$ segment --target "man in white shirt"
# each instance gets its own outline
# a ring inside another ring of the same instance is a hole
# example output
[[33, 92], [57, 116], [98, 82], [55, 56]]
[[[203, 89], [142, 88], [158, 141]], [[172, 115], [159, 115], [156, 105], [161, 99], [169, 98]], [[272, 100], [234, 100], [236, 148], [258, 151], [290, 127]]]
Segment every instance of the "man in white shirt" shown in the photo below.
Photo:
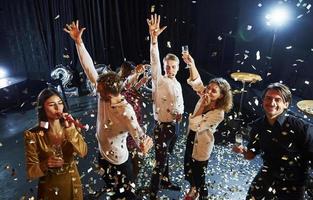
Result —
[[155, 153], [156, 165], [153, 171], [150, 186], [150, 199], [155, 199], [160, 186], [165, 189], [180, 190], [180, 187], [175, 185], [170, 182], [168, 168], [168, 153], [172, 153], [177, 138], [177, 134], [175, 130], [175, 124], [181, 120], [184, 108], [181, 84], [177, 81], [175, 77], [179, 68], [179, 60], [177, 56], [173, 54], [167, 54], [163, 60], [165, 75], [162, 75], [159, 54], [158, 43], [158, 37], [166, 27], [160, 28], [160, 16], [155, 15], [151, 15], [151, 19], [147, 19], [149, 30], [151, 43], [150, 50], [150, 56], [152, 75], [152, 85], [153, 107], [155, 123], [154, 133], [155, 147]]
[[64, 29], [75, 42], [79, 58], [82, 66], [89, 80], [96, 86], [98, 94], [97, 130], [96, 137], [98, 141], [100, 154], [99, 155], [99, 164], [104, 170], [104, 175], [103, 177], [108, 187], [112, 187], [115, 194], [111, 199], [120, 199], [125, 198], [133, 200], [139, 199], [134, 192], [134, 179], [132, 171], [132, 162], [126, 143], [126, 139], [129, 132], [142, 151], [146, 153], [152, 145], [152, 139], [143, 132], [137, 121], [135, 113], [132, 107], [124, 98], [121, 94], [122, 86], [122, 81], [116, 72], [108, 72], [104, 74], [98, 75], [92, 60], [83, 43], [82, 38], [82, 34], [85, 28], [79, 29], [78, 21], [75, 23], [73, 22]]

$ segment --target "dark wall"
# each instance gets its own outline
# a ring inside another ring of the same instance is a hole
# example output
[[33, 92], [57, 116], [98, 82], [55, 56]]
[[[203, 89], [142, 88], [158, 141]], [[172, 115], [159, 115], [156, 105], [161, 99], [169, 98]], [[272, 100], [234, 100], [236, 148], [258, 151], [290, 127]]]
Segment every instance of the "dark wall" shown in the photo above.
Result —
[[[232, 41], [228, 42], [228, 38], [221, 40], [216, 39], [219, 35], [223, 36], [235, 27], [237, 22], [235, 17], [238, 12], [238, 5], [237, 1], [203, 1], [174, 0], [170, 1], [137, 0], [127, 1], [105, 0], [94, 0], [90, 1], [80, 0], [52, 0], [48, 1], [36, 0], [2, 0], [1, 5], [1, 26], [3, 30], [1, 34], [2, 49], [6, 49], [1, 55], [2, 59], [9, 63], [13, 75], [23, 75], [32, 79], [47, 79], [51, 70], [58, 64], [70, 65], [74, 68], [80, 69], [73, 43], [63, 31], [65, 24], [79, 18], [81, 25], [87, 28], [83, 38], [90, 53], [96, 63], [110, 64], [114, 68], [119, 65], [124, 59], [133, 60], [138, 63], [144, 60], [149, 60], [149, 45], [146, 19], [152, 13], [156, 12], [162, 15], [162, 24], [168, 26], [167, 30], [160, 36], [161, 57], [170, 52], [180, 55], [182, 46], [186, 44], [190, 46], [191, 53], [195, 55], [198, 64], [202, 66], [212, 64], [211, 73], [219, 72], [216, 67], [222, 67], [221, 58], [232, 55], [233, 50], [228, 50], [227, 46], [232, 47]], [[217, 56], [210, 56], [213, 51], [218, 53]], [[224, 55], [224, 50], [229, 52]]]
[[[237, 34], [236, 35], [236, 42], [235, 63], [233, 67], [233, 72], [238, 70], [246, 72], [256, 73], [261, 75], [263, 79], [261, 83], [254, 85], [262, 90], [268, 84], [274, 82], [281, 81], [288, 85], [293, 90], [293, 94], [303, 98], [313, 99], [313, 90], [312, 84], [313, 78], [313, 70], [312, 66], [313, 62], [313, 37], [313, 18], [311, 10], [306, 7], [313, 2], [309, 0], [299, 2], [296, 0], [280, 1], [282, 5], [288, 7], [291, 12], [292, 17], [286, 25], [276, 28], [267, 26], [265, 16], [272, 7], [277, 6], [279, 1], [266, 0], [261, 2], [241, 0], [240, 7], [241, 8]], [[256, 60], [256, 54], [258, 50], [260, 53], [260, 59]], [[250, 30], [247, 29], [248, 25], [252, 27]], [[311, 84], [305, 84], [307, 80]], [[275, 33], [275, 41], [273, 39]]]

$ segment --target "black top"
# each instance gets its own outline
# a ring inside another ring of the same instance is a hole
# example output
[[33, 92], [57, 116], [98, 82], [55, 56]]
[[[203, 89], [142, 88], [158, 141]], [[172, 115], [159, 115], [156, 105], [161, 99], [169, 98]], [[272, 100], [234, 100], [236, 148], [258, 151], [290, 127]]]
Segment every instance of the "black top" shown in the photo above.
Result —
[[283, 113], [276, 121], [273, 125], [269, 124], [266, 117], [264, 116], [260, 118], [251, 124], [250, 139], [248, 145], [248, 149], [252, 151], [256, 154], [261, 154], [264, 162], [263, 165], [268, 171], [269, 175], [273, 176], [279, 180], [289, 181], [301, 184], [303, 183], [307, 177], [308, 165], [308, 161], [313, 159], [313, 128], [311, 124], [306, 123], [300, 119]]

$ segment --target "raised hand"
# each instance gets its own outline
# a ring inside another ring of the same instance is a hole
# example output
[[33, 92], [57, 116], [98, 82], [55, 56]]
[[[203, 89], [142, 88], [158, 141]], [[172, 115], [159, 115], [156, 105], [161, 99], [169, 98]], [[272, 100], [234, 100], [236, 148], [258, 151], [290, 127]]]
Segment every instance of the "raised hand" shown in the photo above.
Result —
[[66, 24], [66, 26], [63, 30], [69, 34], [71, 38], [75, 41], [75, 43], [79, 44], [82, 43], [82, 35], [84, 31], [87, 28], [81, 28], [80, 30], [79, 25], [79, 21], [77, 20], [75, 24], [74, 20], [70, 25]]
[[190, 65], [195, 65], [194, 59], [192, 57], [189, 53], [183, 53], [182, 56], [183, 60], [187, 65], [192, 66]]
[[149, 19], [147, 19], [147, 23], [149, 27], [149, 31], [152, 41], [153, 42], [157, 42], [152, 40], [156, 40], [159, 35], [166, 29], [166, 26], [165, 26], [161, 28], [160, 27], [160, 15], [155, 14], [150, 16], [152, 17]]
[[142, 140], [140, 144], [140, 149], [143, 154], [146, 155], [153, 146], [153, 141], [151, 137], [147, 136], [145, 136]]
[[64, 161], [63, 158], [58, 157], [54, 156], [51, 156], [47, 159], [46, 164], [48, 168], [56, 168], [61, 167], [64, 165]]

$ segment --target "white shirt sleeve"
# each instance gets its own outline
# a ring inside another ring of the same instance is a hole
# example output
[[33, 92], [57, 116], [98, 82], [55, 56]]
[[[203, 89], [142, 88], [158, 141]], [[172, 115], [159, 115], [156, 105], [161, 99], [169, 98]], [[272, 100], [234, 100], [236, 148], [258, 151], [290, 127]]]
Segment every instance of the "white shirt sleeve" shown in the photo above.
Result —
[[76, 44], [76, 47], [80, 61], [81, 64], [83, 68], [86, 75], [91, 82], [96, 86], [98, 77], [98, 74], [93, 63], [93, 61], [91, 57], [85, 47], [83, 43], [79, 43], [81, 44]]
[[150, 49], [150, 54], [151, 70], [152, 80], [154, 87], [157, 86], [157, 79], [162, 76], [161, 65], [159, 54], [158, 44], [151, 44]]
[[203, 91], [205, 88], [202, 81], [200, 75], [198, 78], [192, 81], [193, 80], [187, 79], [187, 82], [193, 89], [195, 91], [198, 93]]

